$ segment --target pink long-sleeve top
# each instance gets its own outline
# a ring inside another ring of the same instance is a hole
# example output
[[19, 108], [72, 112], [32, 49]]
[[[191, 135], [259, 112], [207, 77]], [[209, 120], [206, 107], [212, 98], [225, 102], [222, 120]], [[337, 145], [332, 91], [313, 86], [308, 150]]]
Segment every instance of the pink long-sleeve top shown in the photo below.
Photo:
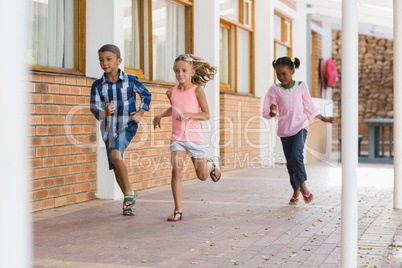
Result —
[[270, 112], [270, 107], [272, 103], [278, 106], [278, 137], [286, 137], [296, 135], [302, 128], [308, 129], [309, 122], [308, 121], [309, 118], [312, 122], [319, 113], [312, 101], [307, 84], [303, 82], [296, 82], [295, 80], [296, 86], [291, 89], [284, 89], [275, 84], [270, 87], [264, 99], [263, 112], [263, 117], [267, 119], [271, 119]]

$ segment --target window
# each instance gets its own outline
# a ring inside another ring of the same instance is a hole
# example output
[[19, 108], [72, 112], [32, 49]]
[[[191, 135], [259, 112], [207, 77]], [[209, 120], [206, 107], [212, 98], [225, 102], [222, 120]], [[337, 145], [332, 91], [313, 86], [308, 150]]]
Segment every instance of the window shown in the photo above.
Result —
[[28, 56], [29, 62], [33, 70], [62, 73], [83, 74], [84, 70], [85, 32], [85, 0], [32, 0], [32, 5], [29, 16], [30, 30]]
[[143, 57], [140, 55], [143, 55], [143, 17], [142, 19], [143, 11], [143, 2], [139, 0], [124, 0], [124, 62], [125, 70], [136, 75], [140, 78], [144, 78], [143, 65]]
[[124, 28], [125, 32], [125, 46], [124, 50], [125, 72], [135, 74], [141, 78], [146, 78], [151, 81], [156, 81], [170, 84], [176, 82], [175, 76], [172, 70], [175, 58], [180, 54], [193, 52], [192, 35], [192, 1], [184, 0], [125, 0]]
[[240, 93], [252, 94], [254, 85], [253, 54], [254, 42], [253, 19], [253, 0], [219, 0], [220, 14], [220, 88], [223, 90], [229, 90]]
[[275, 44], [274, 48], [275, 52], [275, 59], [285, 56], [291, 56], [292, 54], [291, 25], [291, 20], [285, 17], [279, 13], [275, 12], [274, 19], [274, 40]]
[[231, 61], [231, 48], [230, 44], [231, 36], [230, 25], [222, 23], [221, 22], [220, 31], [220, 83], [220, 87], [223, 89], [229, 90], [231, 89], [230, 85], [231, 71], [230, 65]]

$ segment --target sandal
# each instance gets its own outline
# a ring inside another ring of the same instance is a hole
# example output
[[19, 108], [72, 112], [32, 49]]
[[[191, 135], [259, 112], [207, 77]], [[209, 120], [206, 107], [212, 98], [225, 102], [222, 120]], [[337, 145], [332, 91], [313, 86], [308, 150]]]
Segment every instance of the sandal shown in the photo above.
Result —
[[210, 173], [210, 175], [211, 179], [215, 182], [218, 182], [221, 178], [221, 174], [222, 176], [221, 172], [218, 178], [216, 178], [216, 176], [215, 172], [216, 166], [213, 160], [211, 159], [207, 159], [207, 163], [208, 161], [212, 163], [213, 167], [213, 169]]
[[[169, 219], [169, 218], [166, 220], [171, 221], [175, 221], [173, 222], [179, 221], [183, 219], [183, 212], [175, 211], [174, 210], [174, 215], [173, 219]], [[180, 217], [176, 219], [175, 219], [178, 214], [180, 215]]]
[[[123, 207], [123, 208], [123, 215], [128, 216], [133, 216], [135, 215], [134, 210], [135, 212], [135, 207], [136, 199], [138, 195], [138, 193], [134, 191], [134, 194], [132, 195], [128, 195], [124, 196]], [[128, 202], [129, 202], [133, 203], [129, 205], [124, 205]], [[124, 213], [125, 212], [129, 212], [127, 211], [133, 212], [128, 214], [126, 213]]]
[[303, 196], [305, 203], [309, 204], [310, 203], [314, 200], [314, 197], [312, 193], [311, 192], [307, 195], [303, 194]]
[[299, 205], [300, 203], [300, 198], [298, 197], [296, 198], [292, 197], [289, 202], [290, 205]]

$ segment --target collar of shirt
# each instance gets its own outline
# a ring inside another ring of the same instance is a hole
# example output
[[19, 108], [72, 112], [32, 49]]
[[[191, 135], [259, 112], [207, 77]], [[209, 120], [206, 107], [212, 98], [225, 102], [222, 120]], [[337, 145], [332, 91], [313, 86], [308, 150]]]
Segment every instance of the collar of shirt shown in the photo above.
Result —
[[281, 84], [282, 83], [277, 83], [277, 86], [282, 89], [285, 90], [291, 91], [292, 89], [296, 88], [299, 84], [299, 82], [294, 80], [294, 84], [291, 88], [287, 89], [283, 88]]
[[[116, 81], [124, 81], [124, 73], [125, 72], [121, 71], [121, 69], [118, 69], [119, 73], [119, 79]], [[102, 84], [109, 83], [111, 83], [114, 84], [108, 80], [107, 79], [105, 73], [103, 73], [102, 78]]]

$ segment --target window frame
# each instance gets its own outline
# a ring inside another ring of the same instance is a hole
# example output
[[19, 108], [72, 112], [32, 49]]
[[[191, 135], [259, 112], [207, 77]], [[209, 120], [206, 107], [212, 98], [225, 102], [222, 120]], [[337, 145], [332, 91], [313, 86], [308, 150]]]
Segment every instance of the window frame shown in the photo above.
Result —
[[[292, 55], [292, 20], [279, 12], [275, 10], [273, 15], [276, 15], [281, 18], [281, 40], [274, 38], [274, 51], [275, 59], [277, 58], [276, 49], [276, 44], [279, 44], [286, 47], [287, 49], [287, 56], [291, 57]], [[287, 27], [287, 22], [289, 25], [289, 27]]]
[[[230, 69], [229, 77], [230, 85], [229, 89], [227, 85], [220, 83], [220, 89], [226, 91], [230, 90], [231, 91], [238, 94], [253, 95], [255, 94], [255, 73], [254, 69], [255, 57], [254, 46], [255, 42], [254, 25], [254, 0], [238, 0], [239, 6], [239, 23], [223, 16], [220, 16], [220, 23], [222, 24], [230, 25], [233, 37], [233, 42], [230, 36], [230, 48], [234, 47], [234, 52], [233, 59], [230, 63], [229, 69]], [[246, 30], [250, 34], [249, 43], [250, 50], [249, 53], [250, 58], [249, 75], [249, 93], [242, 92], [238, 92], [238, 83], [237, 79], [239, 71], [238, 68], [238, 29]], [[250, 19], [251, 25], [249, 26], [245, 24], [245, 16], [244, 14], [245, 10], [245, 6], [247, 3], [251, 3], [249, 14], [250, 12]], [[230, 58], [232, 57], [230, 54]]]
[[[145, 27], [144, 18], [144, 2], [143, 0], [139, 0], [139, 10], [140, 8], [139, 17], [139, 37], [140, 55], [144, 55], [144, 25]], [[124, 72], [130, 74], [136, 75], [139, 79], [145, 79], [144, 64], [144, 56], [141, 56], [139, 60], [140, 64], [140, 69], [128, 67], [124, 67]], [[132, 0], [131, 0], [131, 4], [132, 2]]]
[[[281, 18], [281, 40], [274, 38], [274, 55], [275, 61], [278, 57], [277, 56], [276, 45], [279, 44], [286, 47], [287, 49], [287, 55], [288, 57], [292, 57], [292, 51], [293, 47], [292, 46], [292, 20], [279, 12], [275, 10], [274, 11], [274, 15], [276, 15]], [[274, 81], [277, 81], [276, 74], [275, 70], [274, 73]], [[287, 28], [287, 23], [289, 23], [289, 28]]]
[[[194, 29], [194, 17], [193, 4], [193, 0], [166, 0], [173, 2], [183, 5], [185, 9], [185, 53], [193, 54], [194, 49], [193, 35]], [[148, 0], [148, 81], [163, 85], [167, 85], [172, 86], [178, 84], [174, 82], [170, 82], [155, 80], [153, 78], [153, 55], [152, 24], [152, 0]]]
[[42, 65], [30, 65], [31, 70], [34, 71], [53, 73], [67, 74], [80, 75], [85, 75], [85, 56], [86, 34], [86, 0], [74, 0], [74, 63], [74, 69], [69, 69], [63, 68], [53, 67]]
[[231, 88], [232, 74], [232, 52], [231, 54], [232, 48], [232, 41], [231, 43], [232, 36], [232, 32], [231, 25], [220, 19], [220, 28], [223, 28], [228, 30], [228, 52], [227, 50], [228, 56], [228, 79], [229, 83], [228, 84], [220, 82], [220, 89], [230, 91], [232, 87]]

